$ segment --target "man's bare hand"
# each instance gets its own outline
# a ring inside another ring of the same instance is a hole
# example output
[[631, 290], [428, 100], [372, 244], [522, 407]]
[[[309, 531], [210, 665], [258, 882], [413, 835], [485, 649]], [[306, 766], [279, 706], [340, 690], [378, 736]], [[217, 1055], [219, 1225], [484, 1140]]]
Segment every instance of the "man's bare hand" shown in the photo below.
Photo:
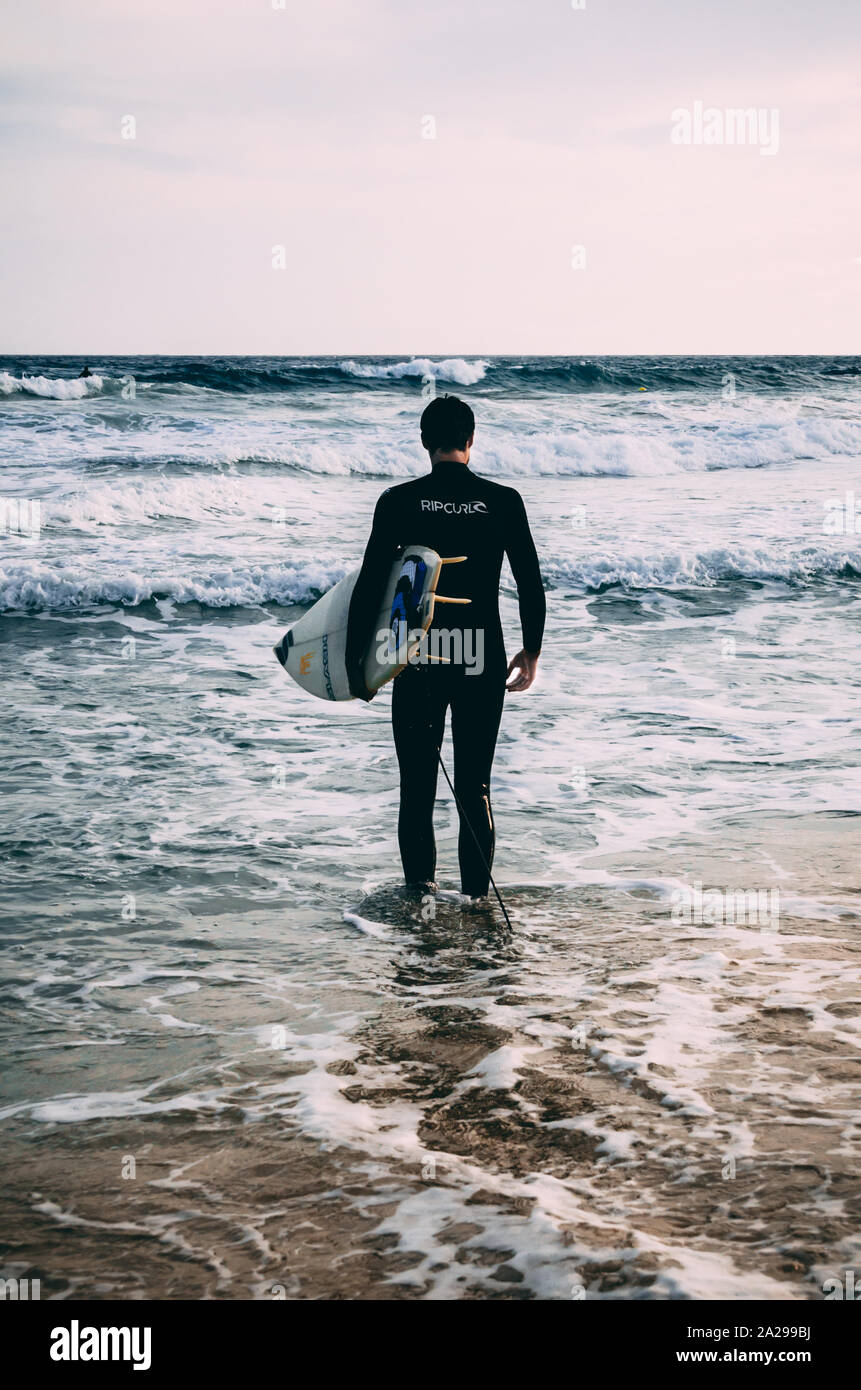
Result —
[[511, 692], [526, 691], [534, 682], [537, 673], [538, 653], [531, 653], [522, 650], [510, 661], [507, 672], [506, 682], [516, 668], [519, 673], [510, 684], [506, 683], [506, 691]]

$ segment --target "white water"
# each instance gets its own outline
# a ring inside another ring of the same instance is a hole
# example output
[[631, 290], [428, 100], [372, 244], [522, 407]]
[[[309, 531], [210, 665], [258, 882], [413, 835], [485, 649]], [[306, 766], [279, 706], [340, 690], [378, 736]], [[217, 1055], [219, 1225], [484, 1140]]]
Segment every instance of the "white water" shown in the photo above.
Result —
[[[564, 397], [480, 402], [475, 469], [518, 480], [548, 580], [549, 624], [538, 687], [506, 708], [494, 777], [499, 879], [515, 932], [459, 908], [454, 807], [442, 787], [437, 815], [442, 893], [431, 923], [397, 900], [396, 779], [385, 692], [369, 706], [328, 707], [287, 682], [270, 651], [294, 614], [358, 561], [381, 480], [416, 470], [416, 396], [386, 395], [382, 394], [304, 398], [215, 401], [203, 393], [10, 394], [1, 447], [8, 495], [42, 500], [39, 536], [5, 536], [1, 578], [7, 784], [3, 854], [8, 1067], [2, 1112], [16, 1142], [58, 1152], [96, 1124], [120, 1153], [143, 1125], [171, 1124], [165, 1143], [205, 1152], [242, 1134], [297, 1134], [337, 1164], [354, 1213], [373, 1211], [379, 1182], [389, 1198], [373, 1229], [413, 1262], [380, 1275], [409, 1293], [441, 1299], [517, 1286], [538, 1297], [569, 1298], [581, 1281], [592, 1297], [809, 1297], [852, 1256], [855, 1229], [847, 1202], [856, 1133], [848, 1063], [859, 1047], [857, 818], [861, 813], [857, 533], [826, 533], [827, 503], [861, 492], [853, 401], [801, 418], [771, 402]], [[779, 925], [679, 923], [672, 895], [697, 882], [714, 889], [780, 891]], [[201, 1259], [210, 1242], [143, 1186], [135, 1196], [142, 1228]], [[263, 1215], [250, 1188], [241, 1219], [261, 1251], [256, 1277], [270, 1279]], [[518, 642], [515, 599], [506, 570], [502, 610], [510, 649]], [[71, 1198], [38, 1208], [55, 1223], [77, 1220]], [[239, 1277], [220, 1250], [220, 1288]], [[788, 1273], [784, 1250], [801, 1246], [805, 1259]], [[122, 1259], [106, 1278], [122, 1288]]]

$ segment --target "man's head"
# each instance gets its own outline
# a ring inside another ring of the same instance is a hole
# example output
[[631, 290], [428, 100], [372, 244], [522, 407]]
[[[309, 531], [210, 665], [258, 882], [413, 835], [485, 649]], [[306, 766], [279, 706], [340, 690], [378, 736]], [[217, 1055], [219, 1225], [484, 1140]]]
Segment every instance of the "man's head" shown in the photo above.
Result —
[[474, 435], [475, 420], [471, 408], [459, 398], [447, 395], [433, 399], [423, 412], [420, 423], [422, 444], [431, 456], [431, 460], [460, 456], [462, 462], [467, 462]]

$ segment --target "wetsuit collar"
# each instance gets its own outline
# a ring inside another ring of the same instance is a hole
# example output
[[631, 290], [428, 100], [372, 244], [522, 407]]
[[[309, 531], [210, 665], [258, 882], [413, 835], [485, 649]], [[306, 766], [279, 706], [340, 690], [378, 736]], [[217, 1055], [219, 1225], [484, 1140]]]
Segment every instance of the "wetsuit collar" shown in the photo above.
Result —
[[452, 469], [469, 470], [469, 464], [453, 459], [448, 459], [444, 460], [439, 460], [432, 464], [432, 471], [435, 472], [439, 470]]

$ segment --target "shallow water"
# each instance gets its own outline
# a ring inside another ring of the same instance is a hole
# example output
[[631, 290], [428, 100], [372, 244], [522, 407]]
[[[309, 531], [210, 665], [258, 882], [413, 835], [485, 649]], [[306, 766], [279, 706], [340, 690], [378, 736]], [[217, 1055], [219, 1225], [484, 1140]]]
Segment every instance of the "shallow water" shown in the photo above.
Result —
[[[4, 740], [2, 1024], [5, 1061], [0, 1114], [7, 1158], [3, 1273], [36, 1266], [57, 1296], [267, 1296], [278, 1285], [291, 1297], [816, 1297], [858, 1259], [857, 1070], [859, 1031], [859, 535], [823, 531], [828, 504], [857, 488], [861, 418], [846, 361], [735, 365], [737, 399], [721, 398], [726, 364], [649, 362], [564, 375], [557, 364], [448, 364], [488, 427], [475, 470], [515, 481], [526, 501], [548, 584], [549, 626], [538, 687], [507, 702], [495, 768], [496, 875], [513, 923], [509, 933], [497, 909], [467, 912], [457, 893], [455, 810], [443, 785], [437, 810], [441, 894], [433, 905], [407, 899], [397, 885], [397, 783], [385, 691], [370, 706], [322, 704], [287, 682], [270, 649], [297, 613], [356, 562], [384, 479], [420, 469], [412, 437], [425, 368], [369, 377], [337, 368], [148, 363], [133, 402], [116, 385], [129, 363], [106, 363], [98, 386], [69, 399], [68, 364], [8, 362], [0, 425], [6, 496], [42, 500], [41, 533], [3, 537]], [[766, 917], [725, 920], [736, 892], [764, 894]], [[506, 570], [503, 614], [511, 651], [517, 642], [516, 605]], [[698, 913], [695, 886], [725, 895]]]

